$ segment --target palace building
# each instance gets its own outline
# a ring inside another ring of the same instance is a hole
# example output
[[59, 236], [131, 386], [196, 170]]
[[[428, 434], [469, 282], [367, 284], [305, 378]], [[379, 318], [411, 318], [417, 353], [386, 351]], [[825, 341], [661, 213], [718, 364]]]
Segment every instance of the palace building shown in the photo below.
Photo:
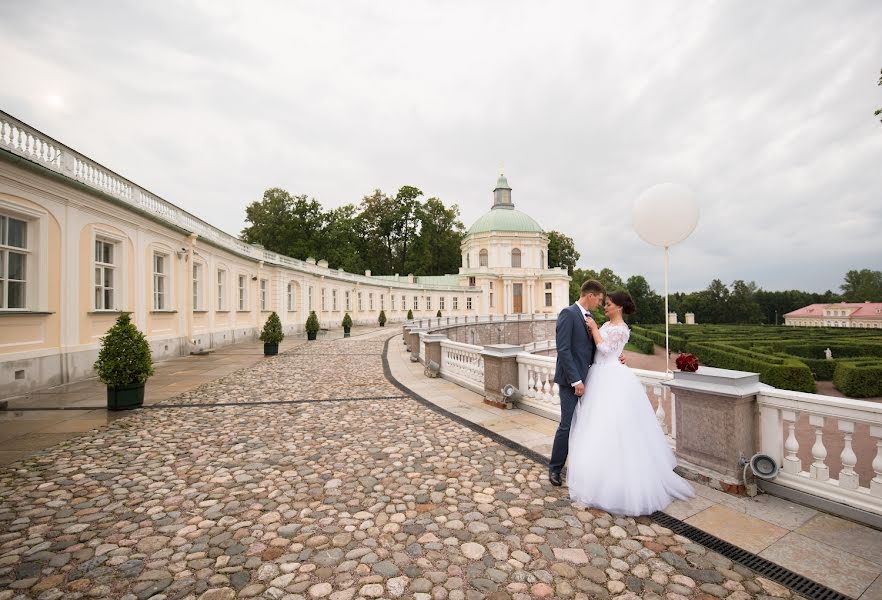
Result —
[[865, 302], [861, 303], [849, 303], [842, 302], [827, 304], [813, 304], [788, 313], [784, 315], [785, 325], [793, 326], [871, 328], [882, 329], [882, 303]]
[[473, 224], [462, 244], [463, 265], [458, 274], [433, 277], [354, 274], [331, 268], [325, 260], [299, 260], [247, 244], [6, 113], [0, 112], [0, 398], [92, 376], [101, 338], [122, 312], [132, 313], [134, 323], [147, 335], [155, 361], [254, 339], [271, 311], [277, 312], [287, 333], [301, 332], [309, 312], [315, 310], [323, 328], [337, 327], [347, 311], [356, 324], [374, 325], [382, 309], [390, 322], [403, 321], [410, 309], [415, 317], [454, 316], [555, 313], [568, 304], [568, 276], [565, 269], [547, 267], [547, 238], [535, 220], [513, 208], [510, 186], [502, 175], [497, 183], [492, 209]]

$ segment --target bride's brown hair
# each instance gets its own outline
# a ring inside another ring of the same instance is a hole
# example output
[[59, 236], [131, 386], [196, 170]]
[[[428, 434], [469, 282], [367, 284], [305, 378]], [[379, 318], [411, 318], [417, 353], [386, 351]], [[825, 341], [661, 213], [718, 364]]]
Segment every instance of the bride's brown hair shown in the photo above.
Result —
[[628, 292], [623, 290], [619, 290], [609, 294], [608, 297], [614, 304], [622, 308], [623, 313], [627, 315], [633, 314], [636, 310], [635, 304], [632, 298]]

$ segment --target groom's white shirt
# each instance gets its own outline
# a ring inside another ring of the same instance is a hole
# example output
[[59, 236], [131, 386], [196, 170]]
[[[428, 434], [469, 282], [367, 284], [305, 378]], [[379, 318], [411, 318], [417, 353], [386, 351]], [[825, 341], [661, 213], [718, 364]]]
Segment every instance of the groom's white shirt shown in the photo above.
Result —
[[[577, 301], [573, 304], [578, 307], [582, 313], [583, 317], [583, 320], [589, 316], [590, 316], [590, 312], [586, 309]], [[583, 383], [581, 379], [571, 384], [573, 388]]]

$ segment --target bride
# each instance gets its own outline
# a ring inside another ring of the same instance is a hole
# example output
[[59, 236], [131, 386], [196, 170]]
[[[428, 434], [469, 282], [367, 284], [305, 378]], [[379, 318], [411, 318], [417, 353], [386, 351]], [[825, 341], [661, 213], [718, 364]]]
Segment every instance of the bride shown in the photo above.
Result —
[[587, 317], [586, 324], [596, 344], [595, 360], [590, 369], [584, 393], [575, 412], [569, 440], [570, 447], [567, 480], [571, 498], [583, 504], [615, 514], [635, 516], [648, 514], [665, 508], [674, 500], [694, 497], [694, 491], [686, 481], [674, 473], [676, 459], [663, 434], [642, 384], [629, 368], [618, 361], [631, 333], [622, 315], [635, 313], [634, 301], [626, 291], [618, 291], [607, 295], [605, 311], [609, 321], [599, 328], [593, 319]]

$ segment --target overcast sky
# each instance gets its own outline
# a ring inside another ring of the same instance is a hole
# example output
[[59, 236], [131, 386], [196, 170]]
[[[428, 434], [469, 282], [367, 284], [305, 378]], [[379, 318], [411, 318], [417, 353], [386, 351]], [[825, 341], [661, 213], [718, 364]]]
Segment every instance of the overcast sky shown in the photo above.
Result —
[[406, 184], [459, 206], [467, 226], [489, 208], [501, 162], [513, 190], [513, 202], [548, 230], [557, 229], [575, 238], [583, 267], [610, 267], [622, 275], [644, 274], [657, 289], [662, 287], [662, 252], [641, 242], [631, 226], [632, 204], [643, 189], [669, 180], [692, 186], [701, 202], [701, 219], [694, 235], [671, 251], [672, 290], [703, 289], [712, 278], [754, 280], [766, 289], [837, 289], [848, 268], [882, 269], [882, 125], [872, 112], [882, 105], [882, 88], [876, 86], [882, 64], [882, 2], [513, 2], [224, 2], [216, 0], [193, 2], [48, 1], [0, 2], [0, 107], [185, 209], [236, 235], [244, 225], [244, 207], [272, 185], [315, 197], [328, 208], [357, 201], [377, 187], [390, 194]]

